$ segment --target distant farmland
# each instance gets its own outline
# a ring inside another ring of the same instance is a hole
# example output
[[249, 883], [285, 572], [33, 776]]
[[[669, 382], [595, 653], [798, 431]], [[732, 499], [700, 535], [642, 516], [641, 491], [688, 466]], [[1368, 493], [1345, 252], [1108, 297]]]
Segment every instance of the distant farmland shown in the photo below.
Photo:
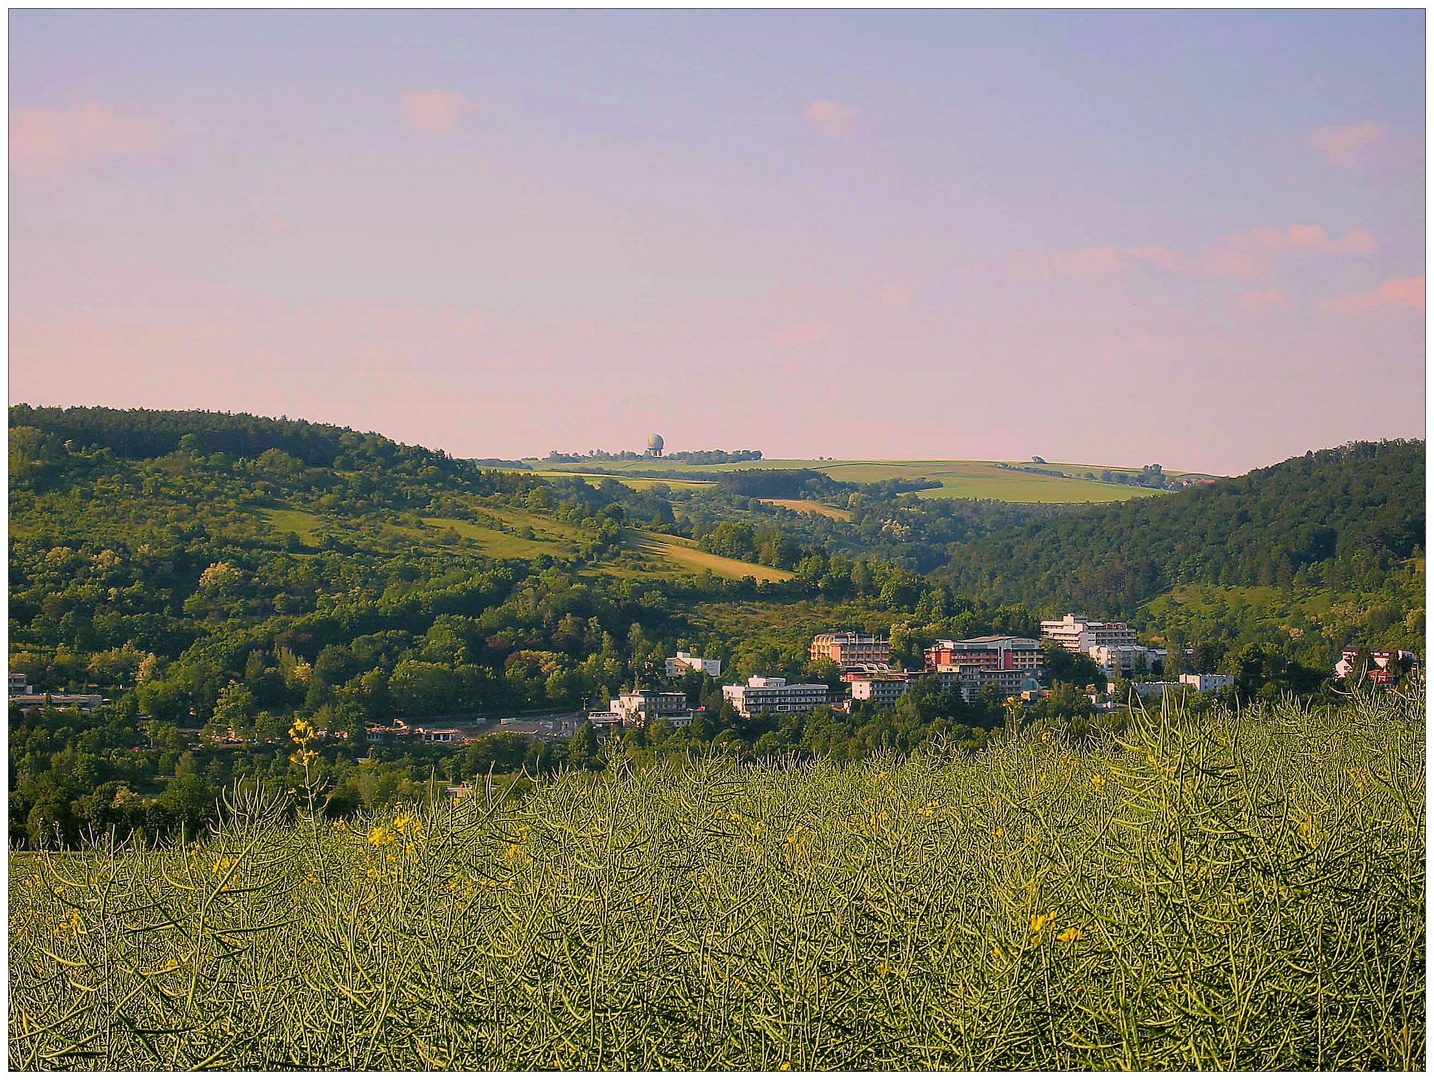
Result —
[[[1138, 474], [1139, 468], [1096, 465], [1010, 463], [970, 460], [855, 460], [773, 459], [716, 465], [691, 465], [660, 459], [631, 459], [564, 464], [539, 462], [545, 475], [572, 473], [593, 479], [610, 474], [625, 482], [667, 470], [691, 474], [718, 473], [739, 469], [816, 469], [837, 480], [865, 483], [887, 480], [927, 478], [942, 485], [917, 492], [921, 497], [988, 499], [1011, 502], [1044, 503], [1108, 502], [1158, 494], [1157, 490], [1084, 478], [1087, 472], [1098, 476], [1103, 472]], [[1049, 475], [1001, 465], [1032, 467], [1064, 475]], [[1200, 475], [1171, 471], [1169, 476]], [[674, 486], [685, 486], [682, 481], [666, 481]]]

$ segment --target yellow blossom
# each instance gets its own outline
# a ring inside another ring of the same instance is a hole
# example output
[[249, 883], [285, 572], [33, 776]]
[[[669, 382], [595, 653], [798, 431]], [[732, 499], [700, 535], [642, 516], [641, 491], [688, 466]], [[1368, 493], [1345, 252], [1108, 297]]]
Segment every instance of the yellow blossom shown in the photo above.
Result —
[[1057, 936], [1057, 940], [1067, 943], [1078, 941], [1084, 938], [1085, 936], [1081, 930], [1075, 927], [1069, 927]]
[[1030, 922], [1030, 933], [1037, 934], [1049, 923], [1055, 919], [1056, 913], [1054, 910], [1045, 915], [1037, 914], [1032, 916]]

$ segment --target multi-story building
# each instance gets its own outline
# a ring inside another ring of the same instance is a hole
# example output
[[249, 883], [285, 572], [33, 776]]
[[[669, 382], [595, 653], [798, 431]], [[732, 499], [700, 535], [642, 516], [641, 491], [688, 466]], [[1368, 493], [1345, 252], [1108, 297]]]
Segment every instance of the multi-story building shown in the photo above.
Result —
[[827, 705], [830, 693], [826, 684], [788, 684], [784, 678], [751, 676], [745, 684], [727, 685], [722, 688], [725, 701], [729, 702], [744, 719], [763, 712], [790, 712], [805, 711]]
[[610, 700], [609, 712], [618, 716], [625, 725], [644, 725], [653, 720], [685, 715], [690, 722], [691, 716], [685, 692], [679, 691], [666, 691], [650, 689], [636, 689]]
[[31, 695], [34, 693], [33, 686], [27, 683], [27, 676], [23, 673], [9, 673], [9, 696]]
[[1042, 660], [1040, 644], [1035, 640], [1005, 635], [988, 635], [979, 637], [958, 640], [940, 639], [924, 651], [928, 671], [940, 671], [943, 667], [974, 666], [982, 670], [997, 670], [1033, 672], [1040, 667]]
[[1149, 673], [1156, 664], [1163, 666], [1168, 653], [1167, 649], [1128, 644], [1124, 645], [1095, 645], [1088, 650], [1088, 654], [1101, 669], [1107, 679]]
[[957, 685], [967, 701], [976, 700], [984, 686], [994, 683], [1007, 696], [1038, 687], [1042, 656], [1039, 641], [1005, 635], [988, 635], [962, 640], [940, 639], [925, 650], [927, 671], [934, 673], [938, 683], [944, 690]]
[[1189, 686], [1198, 693], [1211, 693], [1235, 684], [1234, 676], [1218, 674], [1208, 674], [1182, 673], [1178, 679], [1181, 684]]
[[858, 632], [822, 633], [812, 639], [809, 656], [811, 661], [820, 662], [829, 660], [843, 669], [866, 663], [889, 663], [891, 650], [889, 637], [879, 635], [870, 635]]
[[1068, 613], [1060, 620], [1043, 620], [1041, 626], [1042, 639], [1047, 639], [1072, 652], [1087, 654], [1093, 646], [1113, 646], [1136, 645], [1136, 632], [1123, 622], [1105, 622], [1092, 620], [1085, 616]]
[[910, 684], [906, 678], [898, 676], [881, 678], [865, 676], [850, 680], [851, 698], [852, 702], [871, 702], [879, 706], [888, 707], [895, 704], [909, 690]]
[[691, 672], [704, 672], [714, 678], [720, 677], [721, 667], [721, 659], [709, 659], [693, 656], [679, 649], [675, 657], [666, 658], [666, 673], [668, 678], [676, 678]]

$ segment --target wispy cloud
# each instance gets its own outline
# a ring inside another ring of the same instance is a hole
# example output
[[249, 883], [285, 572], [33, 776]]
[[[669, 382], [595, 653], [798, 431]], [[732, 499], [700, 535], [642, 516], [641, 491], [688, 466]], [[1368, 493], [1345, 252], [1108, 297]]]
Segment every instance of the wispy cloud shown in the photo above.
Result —
[[841, 105], [828, 99], [818, 99], [809, 105], [805, 114], [807, 120], [819, 130], [828, 135], [842, 135], [851, 130], [859, 114], [858, 109]]
[[1363, 161], [1369, 148], [1381, 143], [1387, 134], [1385, 125], [1371, 121], [1356, 125], [1319, 127], [1308, 135], [1308, 143], [1334, 164], [1345, 166], [1357, 165]]
[[1382, 310], [1406, 308], [1423, 312], [1425, 308], [1425, 275], [1415, 277], [1390, 279], [1372, 292], [1332, 298], [1321, 304], [1322, 310], [1345, 315], [1361, 315]]
[[1371, 254], [1377, 250], [1375, 239], [1367, 229], [1354, 229], [1342, 238], [1331, 237], [1320, 225], [1293, 225], [1285, 229], [1266, 228], [1229, 235], [1199, 255], [1189, 256], [1160, 245], [1103, 245], [1052, 254], [1011, 256], [1007, 266], [1021, 276], [1078, 278], [1127, 272], [1142, 264], [1165, 272], [1222, 277], [1256, 277], [1264, 273], [1275, 259], [1290, 255], [1309, 254], [1347, 257]]
[[462, 94], [454, 91], [440, 90], [409, 91], [403, 95], [403, 108], [409, 120], [419, 129], [432, 133], [440, 134], [450, 132], [467, 113], [476, 110], [477, 105]]
[[1236, 308], [1248, 314], [1259, 315], [1278, 310], [1287, 310], [1293, 306], [1281, 289], [1273, 288], [1266, 290], [1259, 290], [1242, 293], [1234, 297], [1232, 302]]
[[121, 115], [100, 104], [91, 102], [65, 111], [33, 108], [12, 110], [10, 116], [10, 165], [12, 170], [23, 173], [39, 173], [86, 161], [137, 156], [152, 152], [158, 145], [158, 124], [146, 117]]

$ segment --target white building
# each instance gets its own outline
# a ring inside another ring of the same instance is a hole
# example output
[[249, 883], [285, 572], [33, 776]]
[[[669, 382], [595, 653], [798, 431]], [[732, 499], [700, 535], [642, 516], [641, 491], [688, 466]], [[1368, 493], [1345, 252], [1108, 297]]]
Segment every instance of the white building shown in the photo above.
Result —
[[693, 656], [679, 649], [675, 657], [666, 658], [666, 673], [668, 678], [676, 678], [691, 672], [704, 672], [714, 678], [720, 677], [721, 667], [721, 659], [709, 659]]
[[23, 673], [9, 673], [9, 696], [33, 695], [34, 691], [33, 686], [27, 683], [27, 676]]
[[1087, 652], [1108, 679], [1140, 673], [1149, 673], [1157, 663], [1163, 665], [1169, 650], [1129, 644], [1125, 645], [1094, 645]]
[[891, 706], [909, 690], [909, 682], [903, 678], [868, 678], [850, 679], [851, 697], [853, 702], [873, 702], [880, 706]]
[[640, 725], [656, 719], [686, 714], [690, 721], [690, 714], [685, 693], [681, 691], [666, 691], [647, 689], [637, 689], [610, 700], [609, 711], [619, 717], [624, 724]]
[[1191, 687], [1198, 693], [1211, 693], [1235, 684], [1235, 676], [1216, 674], [1204, 674], [1184, 673], [1179, 676], [1180, 683]]
[[746, 684], [727, 685], [722, 688], [724, 700], [731, 702], [739, 714], [746, 718], [760, 712], [789, 712], [804, 711], [828, 705], [829, 691], [825, 684], [788, 684], [784, 678], [751, 676]]
[[1042, 638], [1050, 640], [1071, 652], [1086, 654], [1094, 646], [1109, 646], [1136, 645], [1136, 632], [1123, 622], [1104, 622], [1092, 620], [1085, 616], [1068, 613], [1060, 620], [1043, 620], [1041, 624]]

